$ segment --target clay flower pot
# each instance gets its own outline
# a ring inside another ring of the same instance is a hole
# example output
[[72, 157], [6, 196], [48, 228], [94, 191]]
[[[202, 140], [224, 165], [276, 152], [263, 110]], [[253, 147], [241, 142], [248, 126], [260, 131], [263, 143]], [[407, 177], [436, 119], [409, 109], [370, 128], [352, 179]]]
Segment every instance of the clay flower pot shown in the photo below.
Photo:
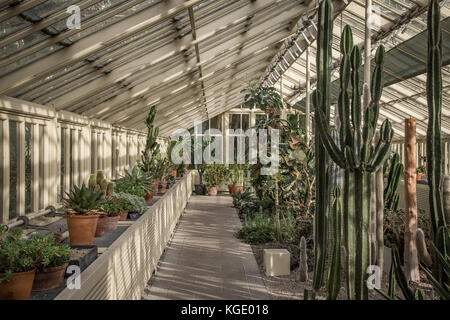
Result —
[[154, 194], [152, 193], [146, 192], [145, 199], [147, 205], [151, 205], [152, 203]]
[[35, 269], [26, 272], [22, 272], [14, 273], [9, 281], [4, 281], [0, 282], [0, 300], [28, 300], [32, 291], [33, 283], [35, 276]]
[[160, 180], [154, 180], [153, 190], [153, 192], [154, 190], [153, 195], [157, 195], [157, 194], [159, 187]]
[[167, 181], [161, 181], [160, 186], [161, 184], [161, 188], [159, 190], [160, 193], [163, 194], [167, 191], [166, 187], [167, 185]]
[[228, 190], [230, 194], [234, 194], [232, 192], [233, 190], [233, 186], [235, 185], [231, 184], [228, 184]]
[[234, 185], [232, 189], [232, 194], [235, 195], [238, 193], [239, 190], [242, 194], [244, 188], [242, 187], [244, 186]]
[[100, 216], [99, 216], [95, 233], [95, 237], [104, 237], [105, 227], [109, 222], [108, 216], [102, 215]]
[[111, 231], [116, 230], [118, 225], [118, 221], [120, 220], [120, 215], [115, 215], [117, 216], [110, 216], [108, 217], [108, 221], [104, 226], [104, 230], [107, 231]]
[[97, 223], [99, 219], [99, 215], [77, 215], [67, 214], [67, 222], [69, 234], [70, 242], [70, 246], [78, 246], [93, 245], [94, 239], [96, 232], [97, 227]]
[[128, 215], [128, 211], [122, 211], [119, 216], [119, 221], [124, 221], [126, 220]]
[[421, 172], [419, 173], [417, 173], [416, 176], [416, 180], [422, 180], [423, 173]]
[[41, 291], [53, 289], [58, 288], [62, 283], [64, 279], [65, 272], [68, 265], [68, 262], [60, 266], [46, 268], [36, 273], [33, 284], [32, 291]]
[[171, 173], [173, 177], [176, 177], [177, 175], [177, 170], [172, 170], [172, 173]]
[[212, 186], [214, 187], [210, 187], [208, 191], [208, 194], [211, 196], [216, 196], [218, 191], [218, 186]]

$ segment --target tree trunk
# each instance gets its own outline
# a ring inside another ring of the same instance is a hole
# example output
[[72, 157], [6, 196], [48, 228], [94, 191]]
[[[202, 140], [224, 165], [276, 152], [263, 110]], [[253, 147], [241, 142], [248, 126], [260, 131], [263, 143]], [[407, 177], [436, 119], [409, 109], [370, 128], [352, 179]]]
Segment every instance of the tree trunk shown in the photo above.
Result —
[[417, 220], [417, 209], [416, 186], [416, 119], [405, 119], [405, 174], [404, 172], [405, 187], [406, 217], [405, 222], [405, 246], [404, 251], [405, 269], [408, 280], [419, 281], [418, 256], [416, 242]]

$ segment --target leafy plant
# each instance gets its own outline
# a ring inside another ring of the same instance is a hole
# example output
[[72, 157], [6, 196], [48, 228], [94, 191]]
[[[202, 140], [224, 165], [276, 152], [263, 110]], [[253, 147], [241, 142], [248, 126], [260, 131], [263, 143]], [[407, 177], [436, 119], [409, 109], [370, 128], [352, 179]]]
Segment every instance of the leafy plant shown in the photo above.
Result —
[[147, 209], [147, 206], [145, 201], [143, 197], [138, 196], [131, 194], [123, 192], [115, 192], [113, 195], [114, 198], [122, 204], [122, 211], [136, 212], [140, 214], [144, 214]]
[[151, 192], [152, 190], [153, 185], [152, 178], [150, 174], [150, 173], [140, 170], [138, 166], [134, 166], [131, 170], [129, 169], [125, 169], [125, 173], [123, 177], [118, 181], [126, 181], [130, 182], [137, 187], [141, 188], [146, 192]]
[[417, 167], [416, 171], [417, 173], [421, 173], [426, 174], [426, 167], [422, 165], [422, 166]]
[[280, 95], [274, 87], [254, 86], [249, 86], [251, 87], [241, 90], [241, 93], [246, 92], [244, 99], [244, 106], [250, 109], [258, 108], [269, 114], [275, 114], [279, 113], [283, 106], [282, 100]]
[[210, 164], [206, 164], [205, 166], [205, 170], [203, 175], [203, 179], [207, 188], [218, 186], [225, 182], [229, 176], [229, 172], [226, 166], [222, 164], [212, 163]]
[[32, 246], [30, 241], [21, 238], [22, 236], [22, 229], [18, 228], [14, 228], [8, 236], [0, 240], [0, 282], [5, 281], [9, 281], [13, 273], [30, 271], [35, 268], [35, 257]]
[[69, 214], [82, 215], [89, 215], [98, 214], [98, 208], [101, 201], [103, 197], [103, 191], [95, 191], [93, 187], [87, 187], [84, 183], [80, 188], [76, 186], [67, 194], [66, 192], [67, 198], [63, 199], [63, 202], [66, 208], [66, 210]]
[[104, 201], [103, 200], [100, 206], [101, 210], [107, 214], [109, 216], [116, 216], [120, 214], [120, 212], [124, 211], [128, 211], [129, 204], [128, 204], [121, 199], [118, 199], [112, 196], [109, 197], [107, 197]]
[[70, 245], [58, 245], [55, 243], [55, 239], [52, 234], [46, 235], [39, 233], [37, 233], [32, 235], [31, 239], [29, 240], [31, 243], [32, 249], [36, 258], [36, 264], [37, 270], [41, 270], [50, 267], [54, 267], [61, 266], [69, 262], [70, 258]]
[[119, 181], [116, 183], [115, 192], [114, 194], [121, 193], [125, 193], [137, 196], [143, 198], [146, 194], [144, 189], [138, 185], [134, 184], [132, 181], [128, 181], [124, 180], [125, 181]]

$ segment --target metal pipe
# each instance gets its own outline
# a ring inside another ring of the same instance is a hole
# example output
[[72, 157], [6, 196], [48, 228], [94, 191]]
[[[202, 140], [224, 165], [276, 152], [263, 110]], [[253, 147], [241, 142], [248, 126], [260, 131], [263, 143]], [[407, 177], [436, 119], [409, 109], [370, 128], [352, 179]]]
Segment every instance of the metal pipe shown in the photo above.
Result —
[[7, 228], [9, 229], [23, 225], [26, 221], [27, 221], [41, 217], [53, 212], [63, 207], [61, 206], [63, 205], [58, 205], [57, 208], [50, 206], [46, 208], [33, 213], [31, 213], [21, 216], [17, 217], [16, 221], [6, 224]]

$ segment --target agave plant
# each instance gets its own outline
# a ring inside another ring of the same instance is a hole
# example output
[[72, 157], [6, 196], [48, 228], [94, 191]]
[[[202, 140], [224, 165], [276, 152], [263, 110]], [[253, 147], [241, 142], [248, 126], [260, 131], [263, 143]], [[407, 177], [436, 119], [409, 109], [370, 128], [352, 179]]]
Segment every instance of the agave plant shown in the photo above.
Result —
[[66, 193], [67, 197], [63, 199], [63, 203], [67, 209], [67, 213], [71, 214], [80, 215], [92, 215], [98, 213], [98, 209], [103, 197], [103, 191], [95, 191], [93, 187], [88, 187], [83, 183], [81, 188], [76, 186], [68, 193]]

